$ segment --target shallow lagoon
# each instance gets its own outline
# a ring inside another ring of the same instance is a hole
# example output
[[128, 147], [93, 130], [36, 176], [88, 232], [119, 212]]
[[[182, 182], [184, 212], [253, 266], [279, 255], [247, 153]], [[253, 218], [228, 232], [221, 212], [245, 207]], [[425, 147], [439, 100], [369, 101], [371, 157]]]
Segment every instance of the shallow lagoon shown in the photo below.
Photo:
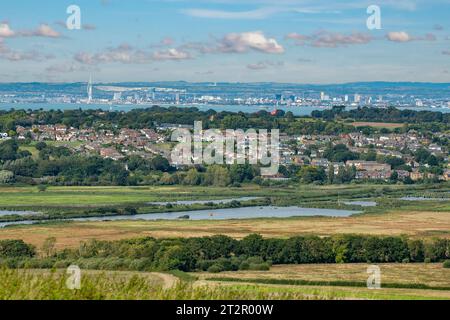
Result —
[[[269, 206], [265, 207], [248, 207], [204, 210], [188, 211], [150, 214], [142, 214], [130, 216], [129, 215], [119, 216], [79, 218], [66, 219], [70, 221], [106, 221], [129, 220], [145, 220], [149, 221], [162, 220], [179, 220], [180, 218], [189, 216], [189, 220], [220, 220], [243, 219], [266, 218], [278, 218], [301, 217], [321, 216], [332, 217], [347, 217], [360, 212], [358, 211], [330, 209], [293, 207], [282, 207]], [[19, 221], [17, 222], [12, 222], [0, 223], [0, 227], [16, 224], [32, 224], [36, 221]]]

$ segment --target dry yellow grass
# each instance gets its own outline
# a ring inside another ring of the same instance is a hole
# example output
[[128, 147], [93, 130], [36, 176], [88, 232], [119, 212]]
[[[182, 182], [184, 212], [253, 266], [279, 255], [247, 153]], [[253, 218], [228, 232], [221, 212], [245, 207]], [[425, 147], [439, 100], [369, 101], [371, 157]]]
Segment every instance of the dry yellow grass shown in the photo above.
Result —
[[[408, 289], [383, 288], [383, 284], [424, 284], [434, 287], [450, 287], [450, 269], [444, 269], [441, 264], [378, 264], [381, 271], [381, 290], [372, 290], [362, 287], [323, 286], [260, 284], [261, 287], [282, 288], [286, 290], [297, 290], [319, 296], [334, 296], [335, 298], [354, 299], [450, 299], [450, 290]], [[210, 281], [205, 279], [230, 278], [238, 279], [240, 284], [245, 284], [247, 279], [257, 279], [261, 280], [274, 279], [318, 281], [354, 281], [365, 283], [368, 277], [367, 270], [368, 264], [313, 264], [311, 265], [283, 265], [273, 266], [270, 271], [246, 271], [213, 273], [194, 273], [199, 279], [198, 283], [223, 286], [232, 284], [236, 285], [236, 282], [225, 282], [218, 280]]]
[[396, 211], [390, 213], [340, 218], [312, 217], [308, 218], [241, 220], [215, 221], [119, 221], [97, 222], [83, 222], [48, 225], [22, 226], [0, 229], [0, 239], [20, 239], [40, 247], [45, 239], [49, 237], [56, 237], [58, 248], [78, 246], [79, 242], [90, 239], [111, 240], [149, 236], [158, 238], [179, 237], [196, 237], [223, 234], [238, 238], [244, 237], [251, 233], [258, 233], [266, 237], [289, 237], [297, 235], [313, 234], [324, 236], [328, 235], [352, 233], [374, 235], [407, 235], [411, 237], [450, 237], [450, 212], [414, 212]]
[[[242, 279], [274, 279], [307, 280], [312, 281], [359, 281], [365, 283], [368, 277], [367, 270], [368, 264], [306, 264], [304, 265], [281, 265], [273, 266], [270, 271], [249, 271], [223, 272], [218, 274], [204, 273], [196, 273], [195, 275], [200, 279], [215, 278], [220, 277]], [[446, 269], [442, 267], [442, 263], [431, 263], [397, 264], [392, 263], [388, 264], [377, 264], [381, 271], [382, 283], [420, 284], [424, 284], [435, 287], [450, 287], [450, 269]]]

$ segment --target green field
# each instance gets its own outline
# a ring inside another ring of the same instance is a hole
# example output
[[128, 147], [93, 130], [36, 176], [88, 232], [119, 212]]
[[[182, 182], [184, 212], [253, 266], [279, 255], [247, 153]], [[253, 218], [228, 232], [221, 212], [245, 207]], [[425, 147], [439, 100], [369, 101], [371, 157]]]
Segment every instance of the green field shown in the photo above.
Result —
[[255, 185], [246, 185], [241, 188], [166, 186], [132, 187], [49, 187], [45, 192], [41, 192], [35, 187], [0, 187], [0, 207], [50, 207], [87, 206], [101, 206], [131, 204], [142, 204], [153, 201], [198, 200], [218, 199], [230, 197], [252, 196], [277, 198], [280, 202], [284, 200], [287, 204], [297, 202], [335, 201], [349, 199], [362, 199], [374, 197], [382, 198], [409, 195], [424, 196], [445, 194], [449, 189], [448, 184], [424, 186], [387, 185], [366, 185], [310, 186], [300, 185], [281, 188], [262, 187]]
[[[367, 264], [346, 264], [342, 265], [305, 265], [275, 266], [268, 272], [245, 271], [216, 274], [200, 273], [185, 274], [181, 273], [156, 273], [82, 270], [81, 285], [80, 290], [69, 290], [65, 284], [68, 277], [63, 270], [54, 271], [46, 270], [0, 270], [0, 299], [23, 299], [66, 300], [79, 299], [92, 300], [153, 299], [160, 300], [164, 299], [177, 300], [205, 299], [209, 300], [228, 299], [234, 300], [245, 299], [253, 300], [260, 299], [270, 300], [285, 299], [392, 299], [397, 300], [450, 299], [450, 290], [443, 288], [449, 285], [450, 270], [442, 269], [441, 264], [380, 264], [382, 282], [380, 290], [370, 290], [365, 287], [367, 276]], [[302, 280], [301, 279], [324, 284], [307, 285], [282, 284], [283, 281]], [[332, 281], [342, 281], [355, 282], [358, 286], [350, 283], [343, 285], [333, 284]], [[425, 289], [415, 288], [421, 284], [435, 287], [433, 289]], [[390, 288], [397, 284], [405, 288]], [[236, 282], [229, 281], [233, 278]]]

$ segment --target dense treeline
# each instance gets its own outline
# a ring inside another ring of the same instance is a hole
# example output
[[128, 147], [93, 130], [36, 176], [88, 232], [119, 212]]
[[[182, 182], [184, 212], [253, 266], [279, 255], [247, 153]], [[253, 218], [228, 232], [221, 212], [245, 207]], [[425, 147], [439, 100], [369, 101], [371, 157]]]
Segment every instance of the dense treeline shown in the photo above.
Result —
[[313, 121], [296, 117], [290, 112], [278, 111], [274, 114], [263, 110], [255, 113], [233, 112], [217, 112], [213, 110], [200, 111], [196, 108], [181, 108], [173, 107], [167, 108], [154, 106], [146, 109], [135, 109], [128, 112], [121, 112], [117, 111], [107, 112], [100, 110], [57, 110], [45, 111], [41, 110], [33, 111], [18, 110], [8, 111], [0, 111], [0, 132], [9, 132], [13, 133], [17, 126], [29, 127], [33, 125], [44, 124], [52, 125], [61, 124], [76, 128], [100, 128], [104, 129], [129, 128], [135, 129], [148, 128], [153, 128], [158, 124], [170, 123], [175, 124], [193, 125], [195, 121], [202, 121], [204, 128], [241, 129], [255, 128], [272, 129], [276, 128], [289, 134], [330, 134], [347, 133], [353, 131], [354, 127], [337, 122], [317, 120]]
[[354, 110], [347, 110], [343, 107], [335, 107], [330, 110], [318, 111], [312, 111], [312, 117], [327, 120], [346, 119], [350, 119], [362, 121], [387, 122], [393, 122], [413, 124], [436, 122], [448, 124], [450, 123], [450, 114], [446, 113], [430, 111], [418, 111], [406, 109], [402, 110], [392, 107], [384, 109], [365, 107], [360, 107]]
[[74, 264], [86, 269], [125, 270], [159, 270], [206, 271], [213, 272], [243, 270], [267, 270], [271, 264], [351, 263], [439, 262], [450, 258], [450, 239], [439, 239], [427, 241], [409, 239], [402, 237], [383, 237], [352, 235], [340, 235], [331, 237], [299, 236], [286, 239], [266, 239], [255, 233], [240, 240], [220, 235], [210, 237], [165, 239], [144, 238], [109, 242], [93, 240], [81, 243], [78, 249], [67, 249], [57, 252], [54, 247], [55, 239], [48, 239], [41, 249], [41, 257], [35, 257], [35, 249], [19, 240], [0, 241], [0, 256], [1, 264], [17, 268], [27, 267], [34, 268], [59, 268]]
[[[336, 134], [347, 133], [358, 129], [336, 120], [346, 120], [407, 123], [414, 129], [423, 129], [427, 131], [445, 130], [450, 122], [450, 114], [431, 111], [402, 110], [392, 107], [386, 109], [363, 107], [352, 110], [345, 110], [345, 107], [334, 107], [330, 110], [312, 111], [312, 117], [316, 121], [311, 121], [309, 117], [295, 117], [292, 112], [279, 110], [273, 113], [262, 110], [256, 113], [232, 112], [225, 111], [219, 112], [212, 110], [200, 111], [196, 108], [161, 107], [154, 106], [146, 109], [135, 109], [128, 112], [118, 111], [106, 112], [102, 110], [52, 110], [48, 111], [40, 110], [20, 110], [0, 111], [0, 132], [13, 132], [18, 125], [26, 127], [41, 124], [62, 124], [77, 128], [100, 128], [104, 129], [127, 128], [153, 128], [158, 124], [169, 123], [193, 125], [194, 121], [202, 121], [205, 129], [212, 128], [235, 129], [261, 128], [268, 129], [276, 128], [289, 134]], [[376, 131], [376, 129], [367, 127], [365, 130]], [[407, 130], [397, 128], [396, 131]]]

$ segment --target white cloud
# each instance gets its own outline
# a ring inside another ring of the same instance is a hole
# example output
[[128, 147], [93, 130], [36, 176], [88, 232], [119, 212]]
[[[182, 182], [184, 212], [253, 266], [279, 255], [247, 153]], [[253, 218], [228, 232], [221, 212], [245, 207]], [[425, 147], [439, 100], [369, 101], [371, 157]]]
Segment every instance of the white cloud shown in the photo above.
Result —
[[32, 30], [22, 31], [20, 33], [21, 36], [28, 37], [41, 37], [56, 38], [60, 38], [61, 34], [60, 33], [56, 31], [47, 24], [41, 24], [36, 30]]
[[14, 62], [29, 60], [34, 61], [41, 61], [44, 59], [49, 59], [54, 58], [50, 55], [43, 55], [40, 53], [34, 50], [28, 51], [20, 51], [12, 49], [5, 45], [1, 37], [0, 39], [0, 59], [3, 59]]
[[310, 35], [304, 35], [296, 33], [290, 33], [284, 37], [289, 40], [294, 40], [297, 45], [303, 45], [307, 44], [314, 47], [318, 47], [335, 48], [340, 46], [357, 45], [362, 44], [366, 44], [372, 41], [373, 37], [369, 34], [358, 32], [354, 32], [349, 34], [345, 34], [337, 32], [333, 32], [322, 30]]
[[282, 62], [264, 61], [260, 61], [260, 62], [249, 64], [247, 66], [248, 69], [253, 70], [260, 70], [267, 69], [271, 67], [281, 67], [285, 64]]
[[1, 23], [3, 24], [0, 24], [0, 38], [5, 38], [12, 37], [16, 34], [15, 33], [10, 27], [9, 24], [5, 23]]
[[106, 50], [94, 54], [85, 52], [80, 52], [74, 55], [74, 60], [80, 63], [90, 65], [96, 65], [102, 63], [112, 63], [135, 64], [143, 64], [152, 62], [154, 60], [181, 60], [190, 59], [191, 55], [187, 52], [175, 48], [153, 52], [153, 53], [139, 49], [136, 49], [126, 43], [117, 47], [107, 48]]
[[403, 31], [397, 31], [393, 32], [389, 32], [386, 36], [389, 41], [400, 42], [407, 42], [412, 40], [412, 39], [408, 33]]
[[225, 52], [244, 53], [253, 50], [271, 54], [278, 54], [284, 52], [284, 48], [273, 38], [268, 38], [260, 31], [254, 31], [256, 32], [233, 33], [227, 34], [224, 38], [219, 41], [218, 51], [227, 53]]
[[397, 31], [399, 32], [389, 32], [386, 36], [387, 39], [391, 41], [398, 42], [420, 41], [436, 41], [436, 37], [433, 33], [428, 33], [423, 36], [412, 36], [407, 33], [408, 32], [401, 31]]
[[166, 50], [154, 52], [152, 56], [153, 60], [184, 60], [189, 59], [192, 57], [191, 56], [188, 52], [180, 50], [175, 48], [171, 48]]

